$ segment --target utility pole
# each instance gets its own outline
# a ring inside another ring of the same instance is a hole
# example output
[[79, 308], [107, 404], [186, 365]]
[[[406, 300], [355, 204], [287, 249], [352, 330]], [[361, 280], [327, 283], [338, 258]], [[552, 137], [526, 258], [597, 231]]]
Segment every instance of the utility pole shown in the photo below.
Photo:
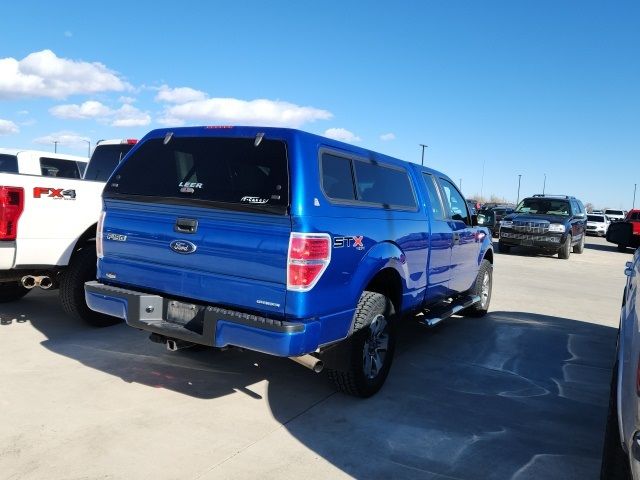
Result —
[[[483, 159], [482, 169], [481, 182], [481, 187], [480, 196], [482, 199], [483, 195], [483, 186], [484, 182], [485, 164], [485, 159]], [[483, 201], [485, 200], [481, 200], [479, 201]]]
[[56, 141], [53, 141], [54, 147], [54, 153], [57, 153], [57, 144], [60, 142]]
[[90, 158], [91, 154], [91, 144], [90, 140], [81, 139], [82, 141], [87, 143], [88, 145], [88, 158]]
[[462, 178], [459, 178], [459, 188], [462, 192]]
[[426, 148], [429, 146], [424, 144], [419, 144], [422, 148], [422, 154], [421, 165], [424, 166], [424, 156], [425, 148]]
[[544, 175], [543, 189], [542, 192], [543, 196], [545, 194], [546, 182], [546, 172]]
[[519, 174], [518, 177], [518, 185], [517, 196], [516, 207], [519, 203], [520, 188], [521, 184], [521, 174]]

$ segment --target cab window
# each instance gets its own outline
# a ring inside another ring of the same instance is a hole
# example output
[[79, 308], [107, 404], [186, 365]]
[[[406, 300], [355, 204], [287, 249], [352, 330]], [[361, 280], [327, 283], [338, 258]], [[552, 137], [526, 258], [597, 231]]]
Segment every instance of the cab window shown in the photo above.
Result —
[[471, 220], [467, 208], [466, 201], [454, 185], [446, 179], [440, 178], [439, 180], [444, 195], [444, 200], [448, 213], [448, 217], [453, 220], [462, 221], [467, 225], [471, 225]]

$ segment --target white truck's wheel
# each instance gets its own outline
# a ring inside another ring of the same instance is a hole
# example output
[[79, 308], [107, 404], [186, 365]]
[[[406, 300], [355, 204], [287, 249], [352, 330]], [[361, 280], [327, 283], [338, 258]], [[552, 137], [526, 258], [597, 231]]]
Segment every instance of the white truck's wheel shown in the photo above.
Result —
[[86, 322], [97, 327], [103, 327], [113, 325], [122, 321], [116, 318], [98, 313], [88, 308], [85, 299], [84, 284], [88, 281], [96, 279], [96, 257], [95, 246], [89, 244], [75, 253], [69, 265], [62, 274], [60, 280], [59, 296], [62, 306], [66, 313], [75, 318]]

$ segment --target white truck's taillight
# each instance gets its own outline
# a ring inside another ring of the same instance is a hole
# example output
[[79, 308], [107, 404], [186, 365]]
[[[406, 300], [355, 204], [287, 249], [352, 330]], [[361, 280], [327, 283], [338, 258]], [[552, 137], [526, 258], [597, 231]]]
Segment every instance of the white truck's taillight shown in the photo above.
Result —
[[302, 233], [292, 232], [290, 236], [287, 266], [287, 289], [295, 291], [308, 291], [317, 283], [329, 264], [331, 259], [331, 239], [328, 234], [318, 233]]
[[17, 236], [18, 221], [24, 209], [24, 189], [20, 187], [0, 186], [0, 241], [4, 240], [8, 241], [15, 240]]
[[97, 258], [103, 258], [104, 254], [103, 249], [103, 231], [104, 223], [106, 215], [106, 211], [102, 211], [97, 224], [96, 235], [96, 250]]

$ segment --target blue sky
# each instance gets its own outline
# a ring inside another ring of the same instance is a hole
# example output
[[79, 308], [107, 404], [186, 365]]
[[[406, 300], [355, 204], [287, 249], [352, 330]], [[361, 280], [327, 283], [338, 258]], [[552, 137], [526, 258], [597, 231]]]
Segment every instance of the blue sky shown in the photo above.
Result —
[[13, 2], [3, 5], [3, 27], [0, 31], [0, 146], [51, 149], [53, 139], [60, 140], [59, 151], [86, 155], [87, 139], [140, 137], [150, 129], [168, 125], [246, 124], [287, 125], [340, 138], [408, 161], [420, 161], [420, 143], [427, 143], [426, 163], [461, 182], [466, 196], [495, 194], [515, 201], [518, 175], [522, 175], [521, 196], [540, 192], [547, 174], [547, 192], [572, 194], [597, 206], [631, 207], [634, 183], [640, 183], [640, 1], [505, 0], [501, 1], [273, 1], [221, 2], [109, 2], [95, 5], [87, 2]]

